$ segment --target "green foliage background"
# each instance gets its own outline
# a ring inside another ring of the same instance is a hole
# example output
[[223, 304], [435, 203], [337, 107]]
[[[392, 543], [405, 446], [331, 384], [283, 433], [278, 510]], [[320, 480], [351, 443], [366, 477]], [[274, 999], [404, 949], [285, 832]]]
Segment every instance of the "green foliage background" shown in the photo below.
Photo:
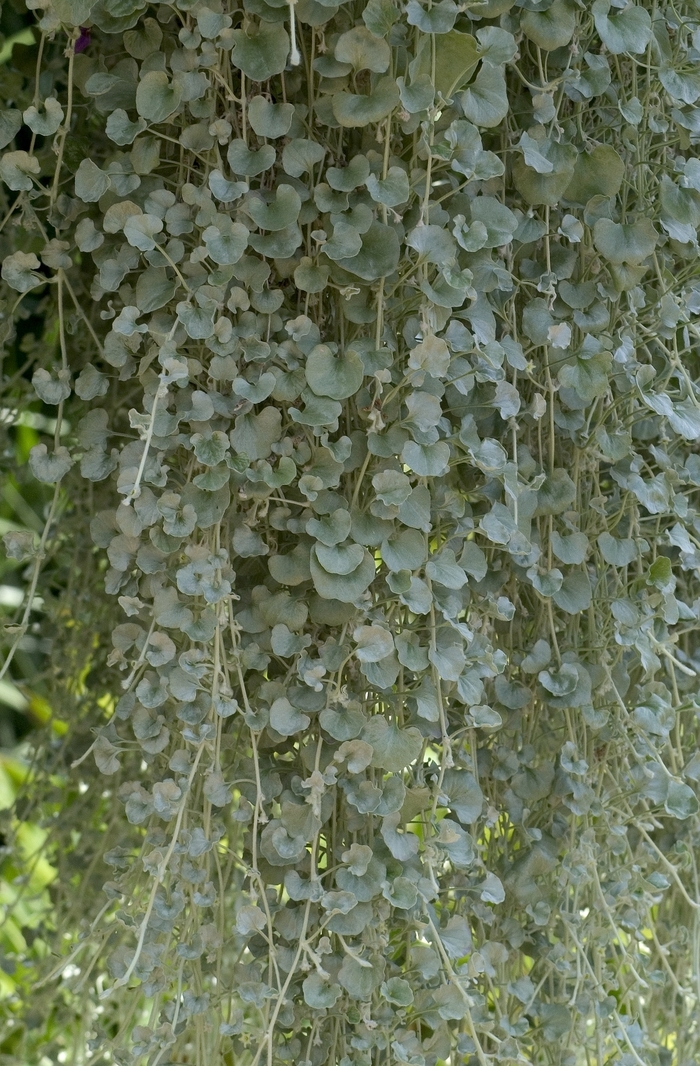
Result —
[[2, 906], [0, 1063], [354, 1066], [520, 1063], [572, 1066], [689, 1066], [700, 1057], [700, 918], [697, 711], [700, 515], [698, 352], [700, 183], [700, 4], [595, 0], [368, 1], [206, 0], [34, 0], [2, 8], [0, 196], [4, 579], [25, 601], [5, 627]]

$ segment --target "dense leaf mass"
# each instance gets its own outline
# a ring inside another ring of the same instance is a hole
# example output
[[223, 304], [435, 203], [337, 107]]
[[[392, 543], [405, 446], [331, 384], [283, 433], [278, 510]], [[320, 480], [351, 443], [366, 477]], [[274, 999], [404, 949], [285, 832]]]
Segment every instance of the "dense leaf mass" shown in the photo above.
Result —
[[[45, 586], [53, 645], [54, 706], [70, 727], [38, 744], [34, 776], [6, 829], [17, 880], [4, 882], [5, 1063], [351, 1066], [528, 1063], [556, 1066], [687, 1066], [700, 1060], [700, 920], [697, 720], [700, 661], [700, 391], [698, 387], [700, 172], [700, 3], [551, 0], [295, 0], [30, 0], [34, 43], [17, 44], [0, 72], [2, 338], [8, 357], [3, 434], [14, 419], [35, 434], [18, 483], [39, 482], [48, 521], [39, 545], [25, 529], [6, 533], [7, 557], [28, 564], [28, 608], [5, 634], [12, 656], [26, 638], [32, 597]], [[43, 845], [42, 872], [25, 866]]]

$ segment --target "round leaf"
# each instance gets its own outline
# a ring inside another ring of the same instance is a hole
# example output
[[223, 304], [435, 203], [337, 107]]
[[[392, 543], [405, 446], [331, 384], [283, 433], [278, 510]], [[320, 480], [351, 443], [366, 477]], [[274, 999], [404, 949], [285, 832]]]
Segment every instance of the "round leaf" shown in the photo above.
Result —
[[361, 386], [364, 375], [364, 365], [359, 355], [351, 349], [342, 354], [335, 356], [327, 345], [322, 344], [316, 346], [308, 355], [305, 372], [308, 385], [316, 395], [330, 397], [336, 400], [342, 400], [354, 395]]
[[164, 71], [153, 70], [147, 72], [139, 82], [136, 92], [136, 108], [139, 115], [148, 122], [156, 124], [166, 121], [179, 107], [182, 97], [182, 91], [178, 82], [171, 83]]

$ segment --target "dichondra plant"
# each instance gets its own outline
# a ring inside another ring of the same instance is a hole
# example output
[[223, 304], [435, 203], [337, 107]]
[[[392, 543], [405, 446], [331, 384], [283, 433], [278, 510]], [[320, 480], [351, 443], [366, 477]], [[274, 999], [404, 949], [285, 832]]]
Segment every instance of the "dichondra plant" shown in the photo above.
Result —
[[62, 727], [34, 733], [34, 762], [14, 812], [6, 812], [3, 951], [7, 959], [1, 1061], [42, 1065], [431, 1066], [529, 1063], [556, 1066], [689, 1066], [700, 1057], [699, 700], [700, 392], [697, 382], [700, 298], [700, 5], [694, 0], [424, 0], [174, 0], [26, 0], [34, 43], [16, 44], [0, 74], [2, 321], [6, 456], [20, 489], [44, 493], [44, 535], [12, 527], [4, 543], [27, 585], [26, 605], [6, 632], [8, 677], [21, 681], [19, 656], [36, 617], [53, 641], [44, 690]]

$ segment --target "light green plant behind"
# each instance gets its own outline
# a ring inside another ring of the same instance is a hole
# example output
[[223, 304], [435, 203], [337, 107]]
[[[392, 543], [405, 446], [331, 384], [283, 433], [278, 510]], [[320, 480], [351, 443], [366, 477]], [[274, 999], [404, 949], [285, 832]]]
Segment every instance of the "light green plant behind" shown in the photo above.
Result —
[[414, 1066], [512, 1064], [690, 1066], [700, 1058], [700, 915], [697, 727], [700, 491], [698, 355], [700, 182], [700, 4], [549, 0], [282, 2], [35, 0], [36, 44], [16, 47], [1, 82], [3, 335], [9, 351], [26, 319], [46, 323], [25, 370], [8, 376], [8, 411], [36, 402], [54, 421], [17, 472], [47, 485], [47, 523], [41, 542], [22, 530], [5, 535], [9, 557], [27, 561], [27, 609], [7, 635], [11, 656], [27, 634], [33, 595], [53, 576], [55, 707], [71, 729], [41, 747], [14, 824], [46, 830], [53, 907], [5, 949], [12, 975], [0, 1061], [38, 1065]]

